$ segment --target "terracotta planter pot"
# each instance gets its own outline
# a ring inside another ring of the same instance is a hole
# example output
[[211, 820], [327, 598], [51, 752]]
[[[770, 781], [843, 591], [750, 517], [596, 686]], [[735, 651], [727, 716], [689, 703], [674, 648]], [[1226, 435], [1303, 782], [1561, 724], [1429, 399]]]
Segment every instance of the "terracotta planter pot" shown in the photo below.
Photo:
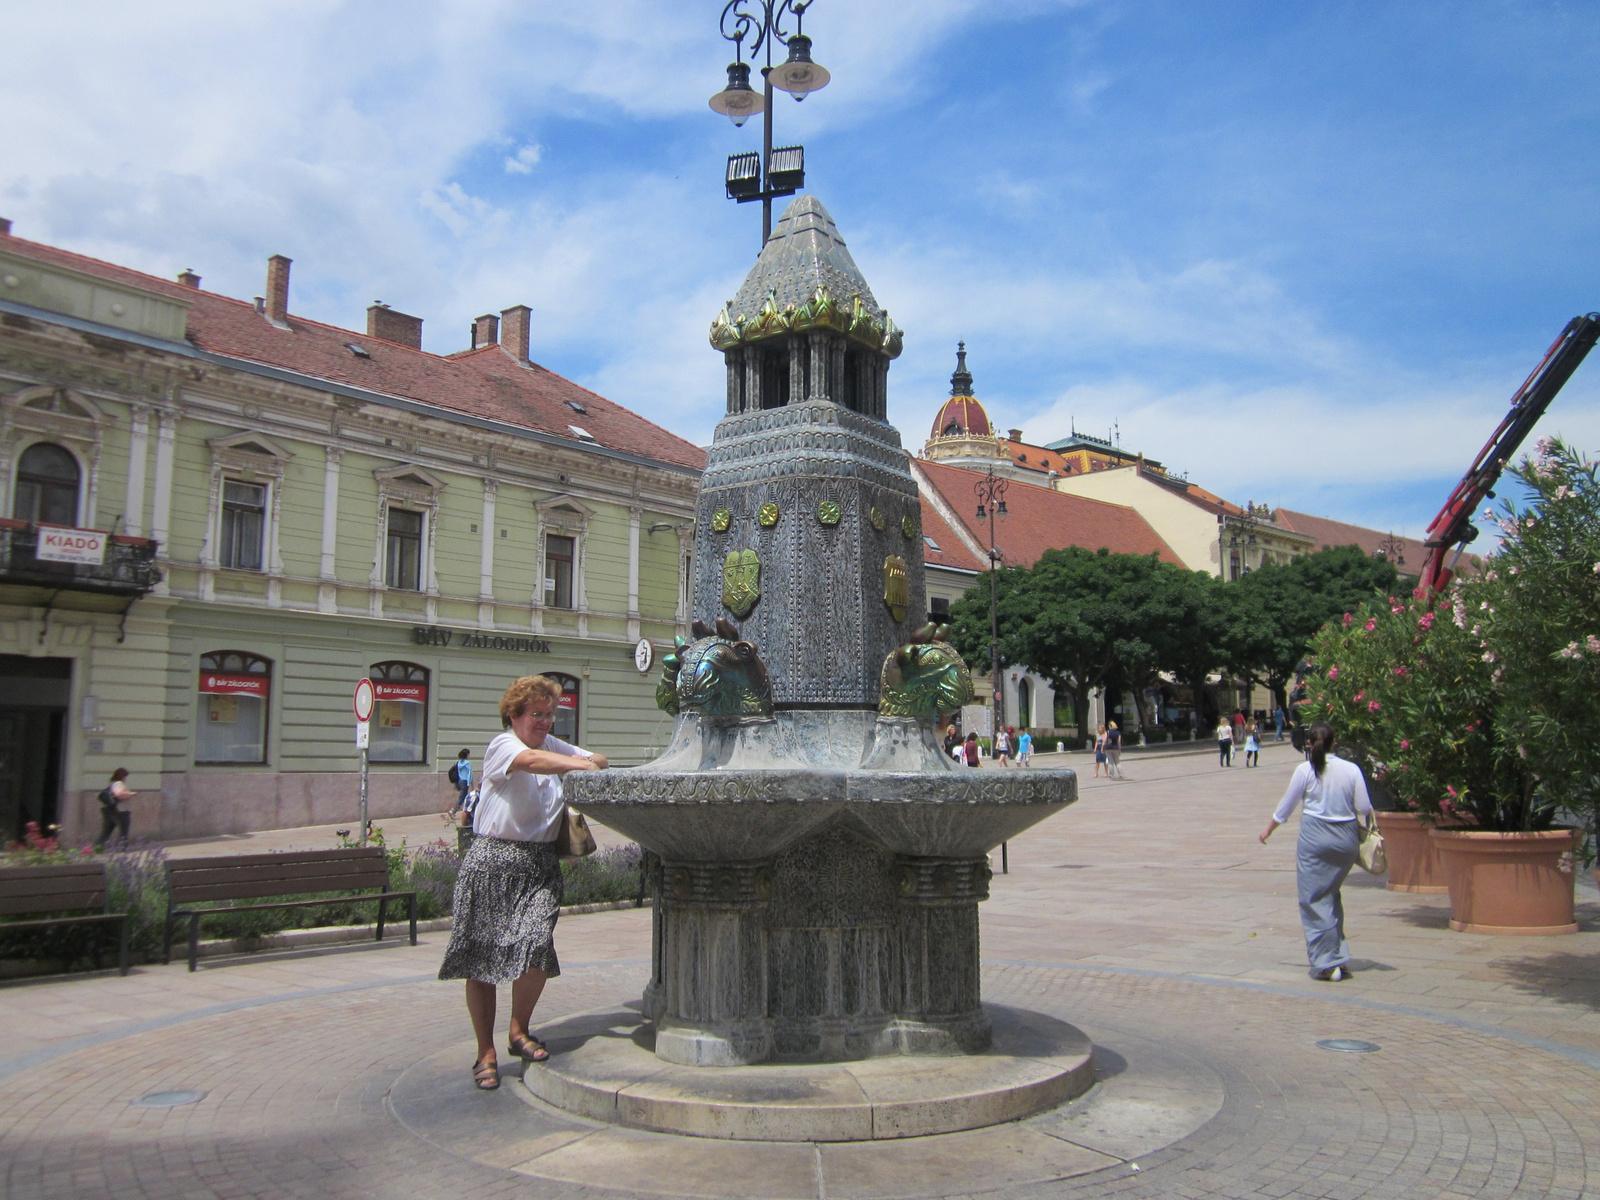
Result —
[[1574, 919], [1575, 864], [1572, 853], [1578, 837], [1577, 830], [1563, 829], [1529, 833], [1499, 833], [1474, 830], [1434, 828], [1429, 835], [1442, 861], [1452, 908], [1451, 928], [1463, 932], [1505, 935], [1549, 935], [1575, 933], [1579, 928]]
[[1432, 826], [1425, 823], [1416, 813], [1378, 810], [1374, 815], [1383, 838], [1388, 862], [1387, 890], [1412, 893], [1443, 894], [1448, 891], [1443, 866], [1429, 834]]

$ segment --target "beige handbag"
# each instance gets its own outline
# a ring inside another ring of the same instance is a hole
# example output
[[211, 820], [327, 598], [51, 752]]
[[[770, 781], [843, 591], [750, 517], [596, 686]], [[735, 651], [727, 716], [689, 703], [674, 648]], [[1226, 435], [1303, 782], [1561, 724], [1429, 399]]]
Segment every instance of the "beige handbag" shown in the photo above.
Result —
[[576, 859], [588, 856], [596, 851], [597, 844], [583, 815], [565, 804], [554, 843], [558, 859]]
[[1383, 837], [1374, 820], [1370, 825], [1358, 825], [1358, 863], [1365, 871], [1377, 875], [1387, 874], [1387, 860]]

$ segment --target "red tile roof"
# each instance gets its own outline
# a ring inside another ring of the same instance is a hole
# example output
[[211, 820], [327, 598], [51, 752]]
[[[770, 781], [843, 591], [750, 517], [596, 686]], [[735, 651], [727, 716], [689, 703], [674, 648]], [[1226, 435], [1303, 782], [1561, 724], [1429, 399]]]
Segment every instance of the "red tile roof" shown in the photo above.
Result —
[[1060, 453], [1043, 446], [1008, 439], [1005, 443], [1013, 462], [1018, 468], [1043, 474], [1053, 471], [1060, 473], [1067, 473], [1067, 466]]
[[[706, 452], [641, 416], [536, 364], [520, 365], [497, 345], [444, 357], [290, 314], [287, 331], [276, 327], [250, 303], [196, 289], [50, 246], [9, 236], [0, 243], [15, 254], [189, 302], [188, 341], [201, 350], [509, 424], [585, 444], [568, 428], [575, 425], [590, 433], [599, 446], [679, 466], [703, 470]], [[365, 349], [369, 357], [358, 356], [347, 347], [351, 342]], [[574, 411], [568, 401], [581, 405], [586, 411]]]
[[[1370, 555], [1380, 552], [1380, 543], [1387, 541], [1391, 534], [1346, 523], [1279, 508], [1274, 514], [1279, 525], [1312, 537], [1317, 541], [1319, 549], [1354, 544]], [[1420, 569], [1426, 555], [1426, 548], [1420, 540], [1409, 538], [1397, 538], [1403, 547], [1400, 552], [1404, 560], [1403, 573], [1415, 575]]]
[[972, 571], [981, 571], [985, 569], [983, 561], [972, 554], [956, 532], [952, 530], [929, 501], [924, 496], [921, 501], [921, 527], [925, 538], [931, 538], [940, 549], [936, 550], [924, 543], [924, 555], [926, 564], [930, 566], [940, 566]]
[[[995, 523], [995, 538], [1007, 566], [1031, 566], [1046, 550], [1076, 546], [1094, 550], [1104, 547], [1115, 553], [1158, 554], [1162, 560], [1182, 566], [1180, 558], [1133, 508], [1054, 491], [1027, 482], [1011, 485], [1005, 496], [1008, 514]], [[921, 472], [980, 545], [988, 543], [989, 523], [975, 518], [976, 501], [974, 485], [983, 473], [934, 461], [916, 459], [912, 470]]]

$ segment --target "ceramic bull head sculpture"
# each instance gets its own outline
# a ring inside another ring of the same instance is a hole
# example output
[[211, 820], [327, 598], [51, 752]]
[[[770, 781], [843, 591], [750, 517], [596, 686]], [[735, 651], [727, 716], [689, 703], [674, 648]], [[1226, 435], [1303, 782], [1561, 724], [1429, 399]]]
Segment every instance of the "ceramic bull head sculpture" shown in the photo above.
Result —
[[929, 624], [919, 629], [910, 642], [897, 648], [886, 657], [882, 667], [879, 712], [880, 717], [908, 717], [932, 719], [972, 702], [974, 693], [970, 672], [961, 656], [947, 641], [949, 626]]
[[695, 620], [691, 629], [694, 640], [675, 639], [675, 649], [663, 659], [663, 675], [655, 693], [658, 706], [674, 716], [686, 711], [713, 717], [771, 717], [773, 713], [770, 680], [754, 643], [740, 638], [738, 627], [719, 617], [714, 628]]

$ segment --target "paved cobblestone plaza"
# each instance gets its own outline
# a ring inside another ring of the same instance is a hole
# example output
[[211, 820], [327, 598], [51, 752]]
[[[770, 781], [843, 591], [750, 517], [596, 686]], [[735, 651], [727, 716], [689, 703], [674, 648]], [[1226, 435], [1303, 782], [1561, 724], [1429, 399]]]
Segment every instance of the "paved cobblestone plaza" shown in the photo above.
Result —
[[[1020, 1123], [934, 1138], [860, 1144], [775, 1144], [664, 1137], [588, 1123], [539, 1105], [519, 1085], [515, 1066], [498, 1093], [473, 1092], [471, 1035], [458, 984], [434, 980], [446, 934], [371, 946], [209, 960], [192, 976], [181, 963], [0, 988], [0, 1151], [7, 1197], [358, 1197], [703, 1195], [769, 1197], [1025, 1196], [1274, 1197], [1580, 1197], [1600, 1195], [1600, 907], [1592, 879], [1579, 879], [1579, 934], [1556, 938], [1490, 938], [1449, 932], [1447, 897], [1392, 894], [1375, 878], [1353, 875], [1345, 893], [1356, 978], [1328, 985], [1308, 979], [1294, 900], [1293, 830], [1261, 848], [1255, 837], [1299, 756], [1269, 744], [1260, 770], [1219, 769], [1212, 754], [1126, 758], [1126, 783], [1082, 778], [1079, 804], [1010, 843], [1010, 874], [996, 875], [982, 921], [986, 1001], [1045, 1012], [1082, 1028], [1097, 1043], [1098, 1086], [1073, 1106]], [[558, 1038], [564, 1016], [636, 1001], [648, 973], [649, 910], [564, 917], [556, 934], [564, 970], [535, 1013], [544, 1035]], [[156, 1091], [202, 1090], [200, 1102], [161, 1109], [129, 1103]], [[1375, 1041], [1378, 1053], [1342, 1055], [1316, 1046], [1329, 1037]], [[284, 833], [251, 843], [293, 844]]]

